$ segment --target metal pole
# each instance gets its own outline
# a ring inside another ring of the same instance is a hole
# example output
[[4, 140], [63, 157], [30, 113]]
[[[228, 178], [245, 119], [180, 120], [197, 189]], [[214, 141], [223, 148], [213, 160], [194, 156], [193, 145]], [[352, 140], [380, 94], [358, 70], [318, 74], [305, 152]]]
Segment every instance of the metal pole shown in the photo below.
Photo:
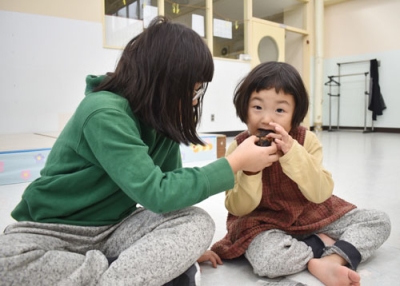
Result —
[[369, 73], [365, 73], [365, 102], [364, 119], [364, 132], [368, 131], [367, 130], [366, 125], [367, 127], [367, 114], [368, 104], [368, 100], [367, 83], [367, 74]]
[[331, 124], [331, 100], [332, 96], [331, 91], [331, 84], [329, 84], [329, 131], [332, 131]]
[[370, 60], [361, 60], [359, 61], [345, 62], [339, 63], [342, 64], [350, 64], [359, 63], [366, 62], [370, 62]]
[[314, 127], [316, 131], [322, 131], [322, 122], [323, 88], [323, 82], [322, 78], [323, 72], [323, 53], [324, 33], [323, 29], [324, 21], [324, 0], [314, 0], [315, 7], [314, 11], [315, 27], [315, 76], [314, 88], [315, 86], [314, 95]]
[[337, 114], [337, 130], [339, 130], [339, 126], [340, 112], [340, 90], [341, 92], [340, 83], [340, 76], [341, 78], [340, 69], [340, 64], [338, 64], [338, 84], [339, 82], [338, 89], [338, 93]]

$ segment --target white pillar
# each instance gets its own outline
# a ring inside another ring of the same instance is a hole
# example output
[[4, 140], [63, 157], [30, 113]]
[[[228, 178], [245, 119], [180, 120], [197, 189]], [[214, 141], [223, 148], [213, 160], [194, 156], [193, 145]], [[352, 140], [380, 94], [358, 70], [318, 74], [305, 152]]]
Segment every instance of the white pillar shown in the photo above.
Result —
[[323, 36], [324, 30], [324, 0], [315, 0], [315, 7], [314, 11], [315, 15], [315, 64], [314, 68], [315, 68], [314, 99], [314, 121], [313, 126], [316, 131], [322, 131], [322, 114], [323, 92], [323, 44], [324, 40]]

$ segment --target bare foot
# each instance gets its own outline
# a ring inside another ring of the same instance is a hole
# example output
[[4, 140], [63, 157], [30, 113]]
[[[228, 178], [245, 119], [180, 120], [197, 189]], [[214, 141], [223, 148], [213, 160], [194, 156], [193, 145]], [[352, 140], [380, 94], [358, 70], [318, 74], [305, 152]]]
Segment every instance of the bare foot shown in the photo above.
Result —
[[332, 246], [336, 241], [330, 237], [323, 233], [319, 233], [316, 235], [318, 235], [323, 242], [324, 242], [325, 246]]
[[334, 254], [318, 259], [311, 259], [308, 264], [308, 269], [310, 273], [320, 280], [324, 285], [331, 286], [342, 286], [347, 285], [356, 286], [360, 286], [360, 275], [356, 272], [350, 269], [345, 266], [346, 262], [343, 258], [338, 255]]

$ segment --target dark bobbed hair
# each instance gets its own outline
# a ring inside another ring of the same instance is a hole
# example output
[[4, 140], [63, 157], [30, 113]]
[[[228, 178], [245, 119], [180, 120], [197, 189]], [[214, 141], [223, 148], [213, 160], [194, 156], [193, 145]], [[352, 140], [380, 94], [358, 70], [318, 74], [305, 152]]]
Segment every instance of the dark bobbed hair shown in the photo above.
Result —
[[247, 123], [248, 115], [248, 108], [250, 97], [254, 91], [258, 92], [274, 88], [277, 93], [281, 91], [294, 97], [295, 107], [291, 124], [293, 129], [299, 126], [307, 114], [309, 106], [309, 101], [308, 94], [300, 75], [294, 67], [286, 63], [270, 61], [262, 63], [255, 67], [236, 87], [233, 101], [235, 106], [237, 115], [243, 123]]
[[146, 30], [131, 40], [124, 49], [114, 72], [107, 74], [107, 78], [95, 91], [105, 90], [116, 93], [127, 99], [133, 112], [142, 122], [167, 136], [176, 142], [188, 145], [190, 143], [204, 145], [196, 131], [197, 125], [200, 121], [202, 109], [203, 96], [200, 97], [195, 107], [191, 104], [196, 83], [208, 83], [213, 79], [214, 65], [211, 53], [203, 39], [193, 30], [179, 23], [173, 23], [163, 16], [157, 16], [150, 24]]

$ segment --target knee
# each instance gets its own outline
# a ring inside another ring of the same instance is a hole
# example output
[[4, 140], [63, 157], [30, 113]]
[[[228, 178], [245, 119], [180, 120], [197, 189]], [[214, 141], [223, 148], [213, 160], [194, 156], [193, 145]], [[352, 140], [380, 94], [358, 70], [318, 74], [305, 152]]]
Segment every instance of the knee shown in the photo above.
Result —
[[253, 268], [254, 273], [260, 276], [265, 276], [270, 278], [274, 278], [288, 275], [299, 272], [305, 269], [308, 262], [313, 256], [312, 250], [303, 242], [301, 242], [290, 236], [282, 232], [270, 231], [256, 237], [247, 250], [245, 254]]
[[283, 253], [278, 251], [277, 249], [270, 249], [270, 251], [264, 252], [259, 249], [253, 247], [246, 250], [245, 256], [253, 268], [253, 272], [259, 276], [271, 278], [274, 278], [286, 275], [289, 273], [283, 268], [285, 263], [285, 257], [282, 256]]
[[191, 221], [193, 222], [193, 226], [197, 228], [200, 232], [203, 235], [210, 240], [210, 244], [215, 232], [215, 225], [214, 221], [208, 213], [204, 210], [198, 207], [190, 207], [186, 209], [188, 213], [187, 215], [191, 217]]
[[[264, 257], [264, 259], [256, 262], [250, 262], [253, 268], [253, 272], [257, 275], [262, 277], [275, 278], [282, 276], [286, 274], [281, 267], [280, 263], [277, 263], [277, 257], [275, 257], [275, 259], [268, 257]], [[279, 257], [278, 260], [279, 262]]]
[[380, 220], [381, 230], [382, 236], [385, 237], [385, 241], [390, 235], [391, 231], [391, 223], [390, 218], [387, 214], [383, 212], [380, 212], [377, 214], [378, 218], [379, 222]]
[[370, 228], [375, 229], [375, 230], [379, 236], [388, 238], [390, 234], [391, 230], [391, 222], [389, 217], [385, 212], [378, 210], [372, 209], [368, 209], [370, 210], [360, 210], [360, 214], [362, 215], [361, 221], [363, 222], [365, 221]]
[[310, 259], [308, 257], [304, 259], [294, 259], [295, 261], [291, 261], [284, 257], [279, 257], [275, 256], [266, 259], [260, 263], [260, 262], [252, 264], [253, 272], [258, 275], [263, 277], [274, 278], [285, 276], [297, 273], [302, 271], [307, 268], [307, 263]]

